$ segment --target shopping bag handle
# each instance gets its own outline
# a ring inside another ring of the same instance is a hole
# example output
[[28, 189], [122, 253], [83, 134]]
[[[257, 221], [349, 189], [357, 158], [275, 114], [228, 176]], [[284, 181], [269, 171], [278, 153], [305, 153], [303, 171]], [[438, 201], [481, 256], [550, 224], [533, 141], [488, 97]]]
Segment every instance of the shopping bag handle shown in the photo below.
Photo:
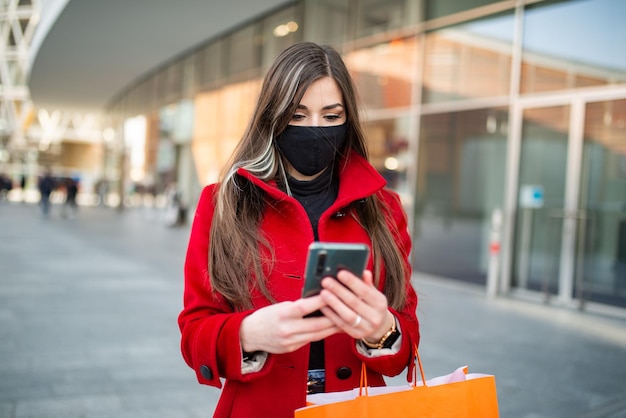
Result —
[[[423, 386], [427, 386], [421, 360], [417, 346], [416, 344], [414, 347], [415, 358], [414, 356], [414, 362], [416, 361], [419, 368], [420, 373]], [[413, 367], [413, 386], [417, 386], [417, 367]]]
[[[413, 369], [413, 374], [412, 385], [415, 387], [417, 384], [417, 369], [419, 368], [420, 373], [423, 386], [427, 386], [425, 377], [419, 352], [416, 344], [414, 347], [414, 360], [415, 366]], [[359, 396], [368, 395], [367, 369], [364, 362], [362, 362], [361, 369], [360, 381], [359, 392]]]
[[362, 362], [361, 369], [360, 383], [359, 392], [359, 396], [362, 396], [364, 391], [365, 396], [368, 396], [368, 391], [367, 374], [367, 370], [366, 366], [364, 362]]

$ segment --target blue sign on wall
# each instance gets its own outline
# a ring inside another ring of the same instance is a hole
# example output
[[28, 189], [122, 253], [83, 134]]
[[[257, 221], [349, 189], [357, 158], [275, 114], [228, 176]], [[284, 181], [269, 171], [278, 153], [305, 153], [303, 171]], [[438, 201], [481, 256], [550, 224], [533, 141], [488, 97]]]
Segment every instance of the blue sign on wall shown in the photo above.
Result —
[[519, 203], [520, 207], [525, 208], [539, 208], [543, 207], [544, 203], [544, 190], [543, 186], [539, 185], [522, 185], [520, 188], [520, 194]]

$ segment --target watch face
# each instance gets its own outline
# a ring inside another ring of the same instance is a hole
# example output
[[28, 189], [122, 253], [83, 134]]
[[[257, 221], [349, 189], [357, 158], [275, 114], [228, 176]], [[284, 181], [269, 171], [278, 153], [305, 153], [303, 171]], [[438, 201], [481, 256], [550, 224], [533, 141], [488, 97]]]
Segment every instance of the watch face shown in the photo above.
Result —
[[391, 348], [393, 345], [397, 340], [400, 335], [400, 331], [396, 330], [383, 342], [382, 348]]

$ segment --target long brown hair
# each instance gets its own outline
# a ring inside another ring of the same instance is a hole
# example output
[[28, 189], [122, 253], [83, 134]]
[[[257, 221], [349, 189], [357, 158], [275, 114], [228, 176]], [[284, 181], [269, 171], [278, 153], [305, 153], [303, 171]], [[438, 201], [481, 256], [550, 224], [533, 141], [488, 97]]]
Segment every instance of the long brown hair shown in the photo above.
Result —
[[[266, 202], [263, 192], [236, 173], [239, 168], [243, 168], [264, 181], [276, 179], [278, 184], [288, 184], [280, 155], [274, 143], [274, 137], [285, 129], [308, 87], [315, 81], [324, 77], [334, 78], [342, 93], [347, 120], [346, 149], [352, 149], [367, 159], [367, 152], [364, 135], [359, 119], [356, 92], [350, 75], [339, 53], [333, 48], [309, 42], [294, 44], [282, 52], [276, 59], [265, 77], [253, 116], [222, 177], [216, 200], [216, 209], [210, 233], [209, 260], [209, 271], [212, 288], [226, 299], [237, 310], [252, 308], [251, 288], [255, 287], [270, 300], [274, 300], [265, 282], [263, 263], [269, 260], [261, 260], [261, 248], [265, 248], [268, 254], [273, 254], [273, 250], [260, 233], [259, 225]], [[392, 308], [400, 309], [405, 301], [405, 286], [408, 275], [394, 236], [398, 231], [390, 231], [386, 221], [387, 211], [376, 196], [371, 196], [362, 204], [356, 206], [356, 218], [369, 234], [372, 241], [376, 284], [380, 280], [378, 267], [383, 262], [386, 270], [385, 293]]]

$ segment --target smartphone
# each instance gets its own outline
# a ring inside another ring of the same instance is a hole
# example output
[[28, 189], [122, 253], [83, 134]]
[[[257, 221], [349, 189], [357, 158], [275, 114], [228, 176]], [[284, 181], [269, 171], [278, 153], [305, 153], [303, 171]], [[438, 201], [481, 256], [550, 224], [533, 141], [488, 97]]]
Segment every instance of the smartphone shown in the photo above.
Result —
[[336, 277], [338, 272], [343, 269], [347, 269], [361, 278], [369, 256], [369, 248], [366, 244], [356, 243], [313, 242], [309, 247], [308, 252], [305, 270], [305, 281], [302, 293], [302, 297], [309, 297], [318, 294], [321, 290], [321, 279], [328, 276]]

